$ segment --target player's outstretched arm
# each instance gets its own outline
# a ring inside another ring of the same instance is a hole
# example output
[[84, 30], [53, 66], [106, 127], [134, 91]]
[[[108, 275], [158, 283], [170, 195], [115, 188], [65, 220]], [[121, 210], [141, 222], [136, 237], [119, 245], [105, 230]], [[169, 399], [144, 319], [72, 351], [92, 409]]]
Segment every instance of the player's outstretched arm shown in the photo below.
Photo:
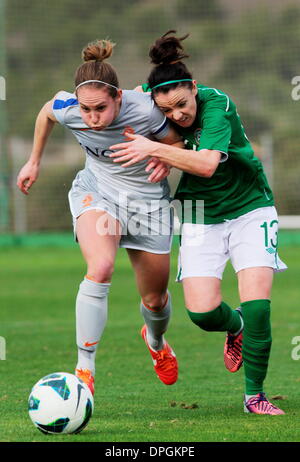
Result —
[[[123, 162], [122, 166], [127, 167], [148, 158], [148, 164], [146, 170], [150, 175], [147, 180], [154, 183], [161, 181], [169, 175], [170, 171], [171, 165], [165, 162], [164, 159], [159, 159], [154, 156], [151, 156], [151, 149], [154, 145], [153, 142], [143, 136], [126, 133], [127, 138], [135, 140], [138, 139], [138, 143], [141, 143], [139, 152], [135, 151], [132, 153], [127, 151], [126, 148], [123, 152], [122, 148], [134, 144], [129, 142], [119, 144], [110, 147], [110, 149], [117, 149], [116, 153], [111, 153], [110, 157], [115, 158], [113, 162]], [[176, 147], [183, 148], [184, 144], [179, 134], [170, 126], [167, 135], [163, 138], [159, 139], [159, 143], [154, 143], [160, 145], [167, 144]]]
[[158, 159], [167, 165], [192, 174], [204, 177], [211, 177], [215, 171], [221, 159], [221, 154], [219, 151], [204, 149], [198, 151], [186, 150], [178, 146], [178, 143], [166, 144], [163, 139], [158, 142], [150, 140], [140, 135], [128, 134], [127, 136], [133, 141], [122, 143], [110, 147], [114, 152], [109, 156], [114, 158], [114, 162], [124, 162], [123, 167], [132, 165], [148, 157], [153, 157]]
[[33, 142], [33, 146], [30, 157], [19, 173], [17, 180], [17, 186], [23, 193], [27, 195], [30, 188], [37, 179], [38, 178], [41, 159], [48, 139], [57, 120], [53, 114], [52, 110], [53, 100], [50, 100], [43, 106], [36, 119]]

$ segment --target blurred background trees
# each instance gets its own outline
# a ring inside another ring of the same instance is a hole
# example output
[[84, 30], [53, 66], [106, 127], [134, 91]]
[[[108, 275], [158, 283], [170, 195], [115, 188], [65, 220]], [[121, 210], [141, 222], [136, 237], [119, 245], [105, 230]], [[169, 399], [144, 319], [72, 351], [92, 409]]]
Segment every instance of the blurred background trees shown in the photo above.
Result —
[[[107, 3], [96, 0], [53, 0], [49, 3], [45, 0], [8, 0], [5, 13], [7, 65], [6, 69], [7, 95], [6, 107], [12, 186], [14, 174], [29, 154], [35, 118], [42, 104], [48, 100], [60, 89], [72, 91], [74, 70], [81, 62], [81, 50], [89, 42], [99, 38], [109, 38], [117, 44], [111, 62], [116, 67], [122, 88], [133, 88], [138, 84], [145, 81], [151, 67], [148, 56], [149, 47], [155, 39], [170, 29], [176, 29], [179, 35], [190, 34], [184, 45], [190, 57], [186, 62], [199, 83], [219, 88], [228, 93], [236, 103], [247, 133], [264, 163], [274, 190], [280, 214], [300, 214], [300, 162], [298, 152], [300, 142], [299, 117], [300, 103], [292, 99], [292, 78], [300, 73], [300, 1], [256, 0], [246, 2], [238, 0], [111, 0]], [[44, 186], [41, 180], [39, 187], [39, 202], [43, 203], [43, 190], [55, 200], [55, 193], [60, 190], [64, 198], [70, 181], [66, 185], [55, 171], [57, 165], [63, 165], [67, 176], [83, 164], [84, 160], [71, 136], [60, 127], [54, 133], [45, 165], [51, 164]], [[66, 197], [64, 203], [67, 218], [59, 220], [59, 230], [70, 225]], [[14, 191], [11, 206], [12, 223], [19, 197]], [[28, 200], [28, 210], [40, 207], [32, 195]], [[30, 211], [30, 224], [27, 228], [40, 229]], [[46, 222], [41, 229], [54, 229]], [[53, 205], [53, 212], [56, 217], [58, 205]]]

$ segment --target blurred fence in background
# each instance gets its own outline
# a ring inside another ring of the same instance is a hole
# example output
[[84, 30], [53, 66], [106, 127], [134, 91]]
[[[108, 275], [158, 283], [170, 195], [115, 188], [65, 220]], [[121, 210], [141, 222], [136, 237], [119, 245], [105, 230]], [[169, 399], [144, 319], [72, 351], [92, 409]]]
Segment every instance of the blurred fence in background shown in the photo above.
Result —
[[247, 2], [240, 0], [113, 0], [106, 2], [98, 0], [25, 0], [0, 0], [0, 232], [17, 234], [35, 231], [71, 230], [71, 219], [67, 199], [67, 192], [76, 173], [84, 164], [84, 156], [72, 135], [59, 126], [55, 128], [43, 159], [41, 175], [28, 197], [23, 196], [15, 187], [16, 175], [30, 154], [35, 118], [42, 105], [61, 89], [72, 91], [74, 71], [81, 62], [81, 50], [89, 42], [99, 38], [109, 38], [117, 44], [111, 61], [119, 75], [121, 87], [130, 89], [145, 81], [151, 67], [148, 56], [149, 47], [155, 39], [170, 29], [176, 29], [179, 35], [191, 34], [185, 42], [186, 50], [190, 56], [186, 63], [199, 83], [219, 88], [228, 93], [236, 103], [248, 136], [253, 143], [257, 156], [261, 158], [274, 191], [279, 215], [300, 215], [300, 132], [299, 128], [300, 114], [300, 48], [300, 1], [254, 0]]

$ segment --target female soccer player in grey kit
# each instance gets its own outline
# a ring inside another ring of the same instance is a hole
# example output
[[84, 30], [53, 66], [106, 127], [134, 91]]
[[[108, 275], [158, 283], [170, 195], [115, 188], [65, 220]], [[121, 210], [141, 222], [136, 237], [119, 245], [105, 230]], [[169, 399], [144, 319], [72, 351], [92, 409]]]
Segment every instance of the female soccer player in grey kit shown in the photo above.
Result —
[[[157, 375], [164, 383], [170, 385], [176, 382], [178, 373], [177, 361], [174, 353], [164, 338], [171, 312], [171, 297], [167, 290], [172, 223], [169, 205], [169, 188], [166, 180], [155, 183], [148, 182], [149, 166], [145, 160], [129, 169], [121, 168], [110, 159], [110, 145], [126, 140], [127, 132], [140, 134], [146, 137], [153, 136], [162, 143], [177, 143], [180, 139], [148, 95], [120, 89], [115, 69], [105, 60], [111, 56], [114, 44], [109, 41], [98, 41], [88, 45], [83, 51], [83, 64], [77, 69], [75, 77], [75, 94], [61, 91], [44, 105], [37, 117], [32, 151], [29, 159], [19, 173], [17, 185], [25, 195], [38, 177], [42, 155], [49, 135], [57, 122], [69, 128], [87, 154], [85, 168], [77, 174], [69, 194], [69, 200], [76, 236], [87, 265], [87, 273], [80, 285], [76, 302], [76, 332], [78, 351], [78, 361], [75, 373], [86, 382], [94, 394], [95, 359], [96, 349], [107, 321], [107, 300], [118, 246], [126, 248], [136, 275], [137, 285], [142, 299], [141, 312], [145, 321], [141, 334], [150, 352]], [[150, 165], [157, 180], [165, 171], [164, 163], [156, 162]], [[153, 227], [157, 232], [151, 233]]]
[[[268, 401], [264, 392], [264, 381], [266, 377], [271, 348], [270, 297], [274, 272], [286, 270], [286, 266], [279, 258], [277, 250], [278, 219], [271, 190], [266, 179], [261, 162], [255, 157], [250, 143], [246, 135], [235, 105], [225, 93], [217, 89], [198, 84], [182, 61], [186, 56], [181, 43], [185, 37], [179, 38], [173, 35], [174, 31], [170, 31], [154, 43], [149, 54], [154, 65], [146, 84], [142, 86], [143, 91], [151, 91], [153, 98], [158, 106], [174, 124], [184, 139], [187, 149], [162, 145], [161, 150], [157, 143], [137, 135], [129, 135], [133, 141], [126, 144], [112, 145], [111, 149], [120, 151], [111, 155], [118, 162], [124, 162], [123, 166], [131, 166], [150, 155], [182, 170], [183, 174], [175, 196], [184, 205], [184, 201], [204, 201], [204, 215], [183, 214], [181, 238], [178, 280], [182, 281], [188, 315], [195, 324], [205, 331], [227, 331], [224, 353], [225, 366], [231, 372], [237, 372], [244, 362], [245, 382], [244, 411], [258, 414], [278, 415], [285, 413]], [[223, 272], [229, 258], [237, 275], [241, 307], [234, 311], [222, 300], [221, 283]]]

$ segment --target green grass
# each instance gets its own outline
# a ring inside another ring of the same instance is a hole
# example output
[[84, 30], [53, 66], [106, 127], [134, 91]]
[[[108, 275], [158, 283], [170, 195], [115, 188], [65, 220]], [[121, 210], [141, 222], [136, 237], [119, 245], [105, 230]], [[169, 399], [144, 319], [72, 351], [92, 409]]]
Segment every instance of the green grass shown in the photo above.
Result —
[[[139, 334], [142, 323], [139, 307], [139, 298], [135, 288], [134, 279], [125, 251], [120, 249], [110, 295], [109, 319], [97, 357], [97, 371], [94, 415], [86, 429], [79, 435], [45, 436], [33, 427], [28, 417], [27, 400], [32, 386], [41, 377], [55, 371], [73, 371], [77, 357], [75, 342], [74, 303], [78, 286], [86, 269], [78, 248], [27, 248], [22, 247], [2, 248], [0, 254], [1, 314], [0, 333], [7, 341], [7, 361], [0, 361], [0, 442], [60, 441], [135, 442], [291, 442], [300, 440], [300, 375], [299, 362], [291, 359], [293, 337], [300, 336], [299, 303], [300, 247], [282, 247], [281, 258], [290, 266], [288, 271], [275, 277], [272, 308], [273, 342], [269, 371], [265, 385], [269, 397], [280, 395], [284, 400], [274, 401], [286, 411], [286, 415], [277, 417], [245, 415], [242, 408], [243, 386], [243, 368], [238, 374], [230, 374], [224, 369], [222, 356], [224, 333], [204, 333], [190, 322], [185, 312], [181, 285], [175, 282], [177, 247], [173, 251], [170, 289], [173, 296], [174, 310], [167, 337], [177, 354], [180, 370], [179, 381], [171, 387], [164, 386], [155, 376], [149, 354]], [[233, 307], [238, 305], [236, 282], [232, 269], [229, 265], [224, 276], [223, 291], [224, 299]]]

